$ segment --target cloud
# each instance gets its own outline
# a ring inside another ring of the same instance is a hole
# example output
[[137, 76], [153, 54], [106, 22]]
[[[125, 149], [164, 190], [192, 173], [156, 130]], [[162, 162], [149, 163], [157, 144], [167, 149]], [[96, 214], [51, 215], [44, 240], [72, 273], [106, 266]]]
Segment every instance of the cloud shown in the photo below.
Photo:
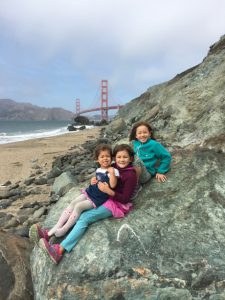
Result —
[[[119, 98], [121, 93], [123, 99], [129, 100], [141, 93], [152, 84], [159, 83], [172, 77], [190, 67], [201, 62], [206, 55], [210, 45], [218, 40], [220, 36], [224, 34], [225, 22], [224, 14], [225, 4], [224, 0], [172, 0], [168, 1], [162, 0], [155, 1], [150, 0], [18, 0], [0, 0], [0, 37], [4, 44], [0, 52], [0, 76], [5, 78], [5, 88], [1, 83], [0, 89], [20, 99], [24, 96], [27, 100], [30, 94], [30, 101], [46, 101], [50, 98], [54, 99], [64, 97], [70, 99], [75, 92], [82, 93], [81, 97], [88, 98], [101, 79], [105, 78], [110, 80], [114, 89], [118, 91], [116, 97]], [[9, 86], [15, 87], [17, 85], [17, 89], [13, 91]], [[67, 109], [72, 104], [66, 103]], [[1, 91], [0, 98], [4, 96]], [[33, 93], [40, 96], [32, 96]]]

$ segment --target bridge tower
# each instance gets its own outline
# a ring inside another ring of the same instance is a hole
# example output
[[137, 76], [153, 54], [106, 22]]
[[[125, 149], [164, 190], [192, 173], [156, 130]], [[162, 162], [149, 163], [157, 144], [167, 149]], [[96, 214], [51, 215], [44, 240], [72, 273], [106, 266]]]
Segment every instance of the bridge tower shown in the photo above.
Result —
[[80, 100], [78, 97], [76, 100], [76, 115], [77, 117], [80, 113]]
[[108, 80], [101, 80], [101, 119], [104, 120], [108, 121]]

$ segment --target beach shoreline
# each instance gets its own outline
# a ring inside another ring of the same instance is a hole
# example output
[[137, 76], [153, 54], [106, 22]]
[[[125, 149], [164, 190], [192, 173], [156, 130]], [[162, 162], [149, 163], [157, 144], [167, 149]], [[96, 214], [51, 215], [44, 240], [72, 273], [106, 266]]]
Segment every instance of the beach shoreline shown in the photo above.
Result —
[[4, 184], [8, 181], [14, 183], [25, 180], [33, 173], [34, 165], [40, 166], [43, 171], [46, 172], [50, 170], [52, 166], [52, 162], [55, 157], [69, 153], [75, 147], [81, 145], [88, 140], [95, 139], [99, 137], [101, 127], [94, 127], [96, 128], [86, 129], [81, 131], [77, 131], [55, 136], [34, 139], [11, 143], [4, 144], [0, 144], [0, 163], [1, 167], [0, 178], [0, 185]]

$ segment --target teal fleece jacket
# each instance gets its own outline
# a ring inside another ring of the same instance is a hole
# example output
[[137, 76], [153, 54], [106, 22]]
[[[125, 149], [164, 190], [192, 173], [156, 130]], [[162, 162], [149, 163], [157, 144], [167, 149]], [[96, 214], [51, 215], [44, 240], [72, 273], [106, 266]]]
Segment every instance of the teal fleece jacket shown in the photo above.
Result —
[[[157, 173], [165, 174], [169, 169], [171, 160], [171, 156], [169, 152], [158, 142], [152, 139], [150, 139], [144, 143], [139, 142], [141, 141], [136, 140], [132, 141], [134, 151], [137, 156], [142, 160], [148, 171], [153, 176]], [[159, 162], [159, 164], [156, 163]]]

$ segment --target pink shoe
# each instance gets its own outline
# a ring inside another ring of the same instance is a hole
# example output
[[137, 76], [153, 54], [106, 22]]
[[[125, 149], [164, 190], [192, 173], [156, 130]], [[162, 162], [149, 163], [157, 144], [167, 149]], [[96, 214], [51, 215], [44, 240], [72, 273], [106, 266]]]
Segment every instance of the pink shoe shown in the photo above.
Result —
[[30, 227], [29, 234], [29, 238], [37, 244], [41, 238], [45, 238], [48, 241], [50, 237], [48, 235], [48, 229], [43, 228], [43, 229], [38, 225], [40, 224], [34, 224]]
[[45, 250], [45, 251], [50, 257], [55, 264], [58, 264], [62, 258], [62, 254], [60, 252], [60, 245], [58, 244], [50, 244], [46, 239], [42, 238], [41, 238], [39, 242], [39, 246], [43, 249]]

